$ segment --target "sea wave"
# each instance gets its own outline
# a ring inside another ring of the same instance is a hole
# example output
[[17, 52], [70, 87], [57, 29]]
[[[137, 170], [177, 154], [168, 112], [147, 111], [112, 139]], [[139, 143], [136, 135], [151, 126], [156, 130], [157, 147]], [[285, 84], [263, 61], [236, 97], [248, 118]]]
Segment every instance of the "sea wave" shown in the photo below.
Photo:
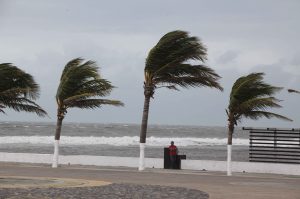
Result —
[[[139, 145], [139, 136], [106, 137], [98, 137], [92, 136], [88, 137], [72, 136], [61, 136], [60, 140], [60, 144], [65, 145], [102, 145], [125, 146], [134, 146]], [[227, 138], [208, 138], [186, 137], [174, 137], [170, 138], [162, 137], [156, 137], [152, 136], [147, 138], [146, 143], [147, 146], [165, 146], [169, 145], [170, 141], [174, 141], [177, 146], [196, 146], [219, 145], [226, 145], [227, 141]], [[2, 136], [0, 139], [0, 144], [53, 144], [54, 138], [53, 136]], [[249, 140], [247, 139], [233, 138], [233, 145], [249, 145]]]

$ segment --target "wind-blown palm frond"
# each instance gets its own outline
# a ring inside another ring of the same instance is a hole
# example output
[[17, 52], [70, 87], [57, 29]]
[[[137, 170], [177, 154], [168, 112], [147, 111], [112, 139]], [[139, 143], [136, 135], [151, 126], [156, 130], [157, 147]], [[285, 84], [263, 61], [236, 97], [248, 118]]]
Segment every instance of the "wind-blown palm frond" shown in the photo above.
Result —
[[101, 107], [103, 105], [123, 106], [124, 104], [121, 102], [117, 100], [113, 100], [99, 99], [86, 99], [82, 100], [70, 101], [66, 104], [66, 106], [71, 108], [73, 107], [89, 109], [92, 109]]
[[92, 61], [88, 61], [84, 62], [84, 60], [80, 58], [76, 58], [67, 63], [62, 73], [56, 95], [56, 99], [58, 107], [58, 116], [63, 117], [60, 119], [63, 119], [67, 109], [76, 107], [81, 108], [92, 109], [100, 107], [105, 104], [117, 106], [121, 106], [124, 104], [122, 102], [115, 100], [99, 99], [96, 97], [104, 97], [110, 94], [110, 93], [114, 87], [110, 82], [104, 79], [100, 78], [100, 74], [98, 72], [98, 68], [96, 62]]
[[157, 85], [170, 85], [179, 86], [184, 88], [193, 87], [213, 87], [222, 90], [222, 87], [217, 83], [219, 76], [211, 70], [206, 70], [210, 68], [203, 66], [196, 67], [194, 66], [188, 66], [188, 64], [184, 64], [181, 71], [179, 66], [175, 72], [171, 70], [168, 72], [158, 75], [154, 80], [155, 84], [157, 81]]
[[233, 122], [236, 121], [240, 121], [242, 117], [253, 119], [257, 119], [263, 117], [269, 118], [274, 117], [279, 119], [291, 121], [291, 119], [281, 115], [266, 111], [271, 108], [278, 108], [282, 107], [278, 104], [280, 101], [272, 95], [279, 91], [283, 88], [273, 86], [268, 84], [263, 81], [263, 73], [251, 73], [251, 74], [241, 77], [234, 83], [230, 96], [230, 100], [228, 108], [228, 120]]
[[100, 74], [98, 73], [98, 69], [97, 64], [93, 61], [88, 61], [84, 62], [84, 60], [80, 58], [76, 58], [67, 63], [64, 69], [62, 74], [60, 83], [57, 91], [56, 98], [58, 104], [58, 108], [62, 110], [62, 112], [68, 108], [75, 108], [73, 107], [91, 109], [99, 107], [104, 104], [119, 106], [124, 105], [119, 101], [115, 100], [111, 100], [111, 104], [109, 101], [110, 100], [93, 98], [94, 97], [103, 97], [109, 95], [114, 87], [110, 82], [104, 79], [100, 78]]
[[242, 77], [237, 80], [234, 84], [231, 91], [230, 98], [230, 102], [229, 107], [233, 109], [241, 104], [241, 102], [246, 102], [246, 101], [273, 95], [275, 93], [281, 90], [283, 88], [279, 87], [275, 87], [270, 85], [263, 82], [263, 73], [252, 73], [247, 76]]
[[31, 99], [36, 100], [39, 96], [39, 87], [37, 83], [36, 83], [31, 75], [25, 72], [9, 63], [2, 63], [4, 64], [0, 64], [0, 80], [1, 78], [0, 87], [0, 92], [15, 88], [16, 89], [24, 89], [22, 93], [20, 93]]
[[5, 114], [5, 111], [3, 110], [5, 107], [6, 106], [0, 105], [0, 112]]
[[[74, 95], [74, 93], [80, 94], [85, 90], [89, 89], [98, 90], [97, 86], [102, 84], [98, 83], [96, 83], [92, 86], [94, 81], [99, 81], [100, 77], [98, 73], [98, 69], [95, 62], [91, 61], [88, 61], [84, 63], [81, 63], [84, 61], [80, 58], [79, 58], [72, 60], [65, 66], [57, 92], [56, 98], [59, 99], [65, 99], [69, 97]], [[97, 93], [98, 92], [90, 91], [93, 93]]]
[[35, 113], [39, 116], [43, 117], [44, 116], [48, 114], [39, 106], [33, 102], [32, 101], [28, 101], [28, 104], [20, 103], [10, 103], [8, 106], [8, 107], [13, 109], [18, 112], [23, 111], [27, 112], [31, 112]]
[[273, 118], [275, 118], [288, 121], [292, 121], [291, 119], [281, 115], [275, 113], [264, 111], [252, 111], [250, 112], [246, 112], [244, 115], [244, 117], [249, 118], [255, 120], [260, 119], [258, 118], [262, 118], [264, 117], [268, 119]]
[[192, 87], [202, 87], [200, 86], [209, 87], [213, 87], [222, 90], [222, 88], [218, 83], [219, 75], [215, 73], [212, 69], [206, 66], [200, 65], [180, 64], [175, 67], [171, 67], [167, 68], [162, 71], [154, 78], [153, 77], [153, 82], [157, 85], [165, 85], [163, 84], [178, 86], [185, 88]]
[[282, 107], [277, 103], [281, 101], [273, 97], [266, 97], [264, 98], [253, 98], [239, 104], [240, 105], [235, 108], [237, 108], [235, 112], [240, 112], [238, 113], [245, 112], [249, 112], [257, 110], [266, 110], [269, 108], [278, 108]]
[[156, 46], [151, 49], [148, 56], [146, 61], [146, 65], [145, 69], [148, 71], [152, 71], [154, 72], [160, 69], [165, 68], [172, 64], [176, 65], [184, 62], [191, 59], [203, 61], [207, 59], [206, 56], [206, 49], [197, 37], [190, 37], [187, 32], [178, 30], [176, 31], [170, 32], [163, 36], [159, 41]]
[[178, 30], [168, 33], [160, 39], [158, 43], [150, 51], [146, 60], [145, 73], [145, 85], [155, 88], [161, 85], [168, 85], [170, 89], [178, 86], [186, 88], [189, 87], [195, 87], [204, 86], [216, 88], [222, 90], [222, 88], [218, 82], [220, 76], [214, 72], [211, 68], [203, 65], [194, 65], [185, 63], [190, 60], [197, 60], [204, 62], [207, 58], [206, 48], [197, 37], [190, 37], [187, 32]]
[[35, 113], [39, 116], [45, 116], [48, 114], [42, 108], [33, 101], [39, 97], [39, 87], [37, 83], [36, 83], [31, 75], [25, 72], [9, 63], [0, 64], [0, 112], [5, 113], [3, 109], [7, 107], [19, 112], [22, 111]]
[[292, 93], [296, 93], [300, 94], [300, 91], [292, 89], [288, 89], [288, 92]]

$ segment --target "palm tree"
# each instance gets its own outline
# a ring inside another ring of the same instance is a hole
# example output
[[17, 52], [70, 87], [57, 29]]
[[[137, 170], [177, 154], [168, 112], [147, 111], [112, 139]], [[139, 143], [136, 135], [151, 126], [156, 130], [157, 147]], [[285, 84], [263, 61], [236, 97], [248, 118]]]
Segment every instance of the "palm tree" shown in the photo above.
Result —
[[54, 153], [54, 157], [52, 167], [56, 168], [58, 164], [59, 146], [60, 135], [61, 133], [62, 122], [67, 112], [68, 108], [94, 109], [106, 105], [123, 106], [122, 102], [116, 100], [100, 99], [96, 97], [104, 97], [110, 94], [110, 93], [114, 87], [110, 82], [106, 80], [101, 78], [98, 72], [98, 67], [94, 61], [88, 61], [84, 62], [84, 60], [80, 58], [76, 58], [67, 63], [63, 71], [57, 91], [56, 97], [57, 107], [57, 123], [55, 137]]
[[5, 113], [4, 108], [10, 108], [18, 112], [22, 111], [35, 113], [39, 116], [45, 116], [48, 114], [41, 107], [34, 102], [39, 96], [39, 86], [34, 79], [30, 74], [26, 73], [17, 67], [9, 63], [2, 63], [0, 66], [0, 112]]
[[144, 170], [144, 152], [145, 146], [150, 100], [150, 98], [153, 98], [154, 93], [157, 88], [165, 87], [169, 89], [173, 89], [178, 90], [177, 87], [181, 87], [185, 88], [205, 86], [222, 90], [222, 88], [218, 82], [220, 76], [217, 74], [210, 68], [202, 64], [194, 65], [188, 62], [191, 60], [204, 62], [207, 58], [207, 50], [197, 37], [190, 37], [187, 32], [178, 30], [167, 33], [159, 41], [150, 51], [146, 60], [144, 72], [144, 96], [145, 96], [142, 120], [140, 136], [140, 155], [139, 170]]
[[234, 84], [231, 91], [228, 109], [226, 111], [228, 118], [228, 132], [227, 155], [227, 175], [231, 175], [231, 160], [232, 142], [232, 138], [234, 131], [234, 127], [244, 117], [256, 120], [260, 118], [265, 117], [269, 119], [273, 117], [285, 120], [291, 121], [292, 120], [284, 116], [267, 111], [267, 109], [272, 108], [278, 108], [282, 107], [277, 103], [281, 101], [276, 98], [272, 96], [283, 88], [273, 86], [268, 84], [263, 81], [263, 77], [264, 73], [252, 73], [248, 75], [240, 77]]

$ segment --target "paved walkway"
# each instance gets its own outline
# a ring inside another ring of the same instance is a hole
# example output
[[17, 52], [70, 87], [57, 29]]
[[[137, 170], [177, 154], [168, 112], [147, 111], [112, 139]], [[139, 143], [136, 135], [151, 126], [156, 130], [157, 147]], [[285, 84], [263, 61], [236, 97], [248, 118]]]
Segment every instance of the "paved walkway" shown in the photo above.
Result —
[[[12, 164], [4, 163], [0, 163], [0, 176], [10, 178], [16, 176], [61, 179], [61, 178], [68, 179], [89, 181], [100, 181], [113, 183], [105, 186], [70, 188], [37, 188], [23, 189], [17, 188], [9, 189], [0, 187], [0, 198], [90, 198], [95, 198], [95, 194], [99, 198], [200, 198], [204, 198], [217, 199], [272, 199], [300, 199], [300, 176], [273, 175], [269, 174], [258, 174], [236, 173], [231, 177], [226, 176], [224, 173], [218, 172], [175, 170], [151, 169], [141, 172], [136, 171], [136, 169], [126, 168], [93, 167], [69, 166], [53, 169], [48, 165]], [[18, 193], [22, 195], [14, 195], [11, 193]]]

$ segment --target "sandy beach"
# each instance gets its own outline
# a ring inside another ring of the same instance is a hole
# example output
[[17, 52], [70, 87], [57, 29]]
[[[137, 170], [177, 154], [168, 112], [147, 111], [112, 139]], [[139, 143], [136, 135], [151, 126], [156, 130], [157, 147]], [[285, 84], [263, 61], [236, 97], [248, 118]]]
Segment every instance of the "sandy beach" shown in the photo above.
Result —
[[[84, 166], [63, 166], [53, 170], [49, 165], [41, 164], [0, 163], [0, 175], [2, 179], [15, 177], [47, 179], [51, 178], [56, 179], [66, 179], [80, 181], [91, 181], [95, 182], [100, 181], [110, 184], [105, 186], [93, 185], [77, 188], [67, 187], [53, 188], [49, 187], [24, 189], [15, 189], [19, 187], [16, 183], [12, 188], [5, 188], [0, 185], [0, 194], [1, 198], [9, 198], [2, 194], [12, 194], [9, 190], [21, 193], [26, 194], [26, 198], [37, 198], [41, 192], [51, 192], [51, 194], [57, 194], [62, 193], [59, 198], [71, 198], [72, 189], [76, 190], [77, 196], [83, 196], [80, 198], [88, 198], [89, 194], [97, 194], [98, 198], [168, 198], [168, 194], [173, 198], [207, 198], [207, 193], [210, 199], [253, 199], [281, 199], [279, 198], [299, 199], [300, 191], [300, 176], [295, 176], [268, 174], [258, 174], [236, 173], [230, 177], [226, 176], [224, 172], [191, 171], [183, 170], [148, 169], [139, 173], [136, 169], [124, 167], [106, 167]], [[44, 199], [52, 196], [44, 195]], [[10, 197], [14, 199], [19, 197]], [[186, 194], [184, 196], [179, 194]]]

